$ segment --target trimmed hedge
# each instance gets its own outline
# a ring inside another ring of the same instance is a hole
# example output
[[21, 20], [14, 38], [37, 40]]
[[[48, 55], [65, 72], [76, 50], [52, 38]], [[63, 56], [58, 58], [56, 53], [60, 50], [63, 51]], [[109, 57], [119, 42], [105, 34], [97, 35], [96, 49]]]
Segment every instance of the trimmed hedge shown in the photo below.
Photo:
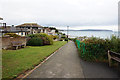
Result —
[[42, 39], [43, 43], [43, 45], [52, 45], [53, 44], [53, 40], [52, 37], [44, 33], [39, 33], [35, 34], [31, 34], [27, 36], [31, 38], [31, 39], [34, 38], [38, 38]]
[[43, 46], [43, 40], [40, 38], [39, 38], [33, 37], [35, 38], [31, 38], [27, 43], [28, 46]]

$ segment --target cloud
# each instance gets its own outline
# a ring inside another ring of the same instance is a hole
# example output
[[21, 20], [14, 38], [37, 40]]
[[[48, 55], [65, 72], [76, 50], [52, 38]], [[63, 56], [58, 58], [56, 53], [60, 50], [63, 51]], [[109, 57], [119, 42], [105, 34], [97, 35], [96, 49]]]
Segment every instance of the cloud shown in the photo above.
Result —
[[0, 3], [1, 6], [2, 4], [2, 14], [0, 14], [4, 19], [4, 22], [11, 25], [13, 24], [15, 25], [20, 24], [26, 22], [36, 22], [41, 25], [52, 26], [68, 26], [66, 25], [73, 26], [97, 26], [106, 26], [117, 25], [118, 11], [118, 0], [1, 0]]

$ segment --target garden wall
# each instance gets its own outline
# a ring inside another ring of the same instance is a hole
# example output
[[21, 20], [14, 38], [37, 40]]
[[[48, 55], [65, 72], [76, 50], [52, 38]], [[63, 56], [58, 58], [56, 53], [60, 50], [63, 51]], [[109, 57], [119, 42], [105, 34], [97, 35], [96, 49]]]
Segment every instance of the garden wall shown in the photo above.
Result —
[[21, 41], [23, 45], [24, 44], [26, 47], [27, 38], [25, 37], [19, 37], [15, 38], [11, 37], [0, 37], [0, 39], [2, 42], [2, 49], [5, 49], [12, 48], [12, 46], [11, 42], [14, 42]]

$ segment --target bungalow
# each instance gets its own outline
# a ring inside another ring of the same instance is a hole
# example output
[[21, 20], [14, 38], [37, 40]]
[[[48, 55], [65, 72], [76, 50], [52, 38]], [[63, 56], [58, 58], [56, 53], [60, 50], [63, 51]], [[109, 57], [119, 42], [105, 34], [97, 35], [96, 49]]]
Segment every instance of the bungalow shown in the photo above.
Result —
[[25, 30], [30, 31], [29, 34], [32, 34], [39, 33], [43, 32], [43, 27], [39, 25], [36, 23], [26, 23], [16, 26], [17, 29], [27, 29]]
[[2, 37], [5, 33], [13, 33], [17, 34], [21, 36], [25, 36], [29, 34], [27, 33], [31, 32], [26, 30], [27, 29], [18, 29], [14, 27], [8, 26], [7, 25], [5, 29], [2, 25], [2, 27], [0, 27], [0, 32], [2, 33]]

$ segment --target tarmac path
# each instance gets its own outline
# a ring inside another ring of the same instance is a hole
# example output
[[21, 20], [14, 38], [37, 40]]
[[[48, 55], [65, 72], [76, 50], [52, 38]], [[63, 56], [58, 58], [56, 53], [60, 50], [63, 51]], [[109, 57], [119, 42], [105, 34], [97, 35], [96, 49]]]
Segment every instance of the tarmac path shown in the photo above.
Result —
[[59, 50], [51, 57], [44, 63], [39, 67], [33, 71], [30, 75], [27, 76], [27, 78], [118, 78], [118, 76], [117, 72], [116, 72], [110, 68], [108, 67], [110, 66], [99, 63], [96, 63], [88, 62], [81, 60], [78, 54], [77, 48], [76, 47], [74, 43], [75, 42], [70, 41]]

